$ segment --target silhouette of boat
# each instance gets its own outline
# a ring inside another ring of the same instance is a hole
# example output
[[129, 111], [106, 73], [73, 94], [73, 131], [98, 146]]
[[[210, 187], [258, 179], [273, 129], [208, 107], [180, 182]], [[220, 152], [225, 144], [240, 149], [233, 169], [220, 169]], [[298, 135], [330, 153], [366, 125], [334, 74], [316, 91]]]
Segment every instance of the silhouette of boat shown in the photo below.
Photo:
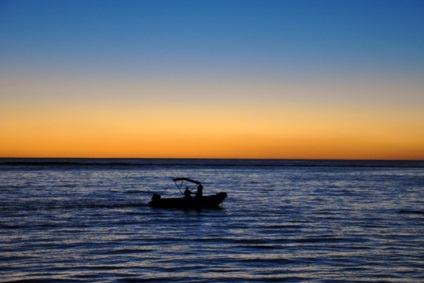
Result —
[[198, 193], [197, 193], [195, 197], [191, 197], [188, 193], [183, 194], [181, 190], [183, 186], [184, 182], [191, 183], [197, 185], [197, 188], [203, 188], [202, 184], [198, 181], [187, 178], [173, 178], [174, 182], [183, 196], [184, 197], [178, 198], [163, 198], [158, 194], [153, 194], [152, 199], [149, 203], [153, 208], [172, 208], [189, 209], [196, 208], [194, 209], [209, 208], [220, 208], [220, 204], [225, 200], [227, 196], [227, 192], [220, 192], [214, 195], [204, 196]]

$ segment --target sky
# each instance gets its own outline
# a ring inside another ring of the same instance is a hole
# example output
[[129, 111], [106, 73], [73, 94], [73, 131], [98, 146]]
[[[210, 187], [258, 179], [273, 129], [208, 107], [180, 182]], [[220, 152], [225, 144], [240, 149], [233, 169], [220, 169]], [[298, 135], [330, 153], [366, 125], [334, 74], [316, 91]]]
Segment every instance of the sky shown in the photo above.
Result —
[[409, 0], [340, 0], [336, 1], [272, 0], [228, 0], [176, 1], [153, 0], [127, 1], [0, 0], [0, 157], [111, 157], [134, 158], [260, 158], [283, 159], [401, 159], [424, 160], [424, 2]]

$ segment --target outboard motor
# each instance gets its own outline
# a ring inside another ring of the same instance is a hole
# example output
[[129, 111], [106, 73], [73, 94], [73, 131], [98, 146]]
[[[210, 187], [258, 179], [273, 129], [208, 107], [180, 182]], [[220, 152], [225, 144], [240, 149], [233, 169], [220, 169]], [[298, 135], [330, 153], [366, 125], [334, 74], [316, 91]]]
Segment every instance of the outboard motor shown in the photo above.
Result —
[[157, 201], [161, 199], [161, 196], [158, 194], [153, 194], [152, 198], [152, 202], [153, 202]]

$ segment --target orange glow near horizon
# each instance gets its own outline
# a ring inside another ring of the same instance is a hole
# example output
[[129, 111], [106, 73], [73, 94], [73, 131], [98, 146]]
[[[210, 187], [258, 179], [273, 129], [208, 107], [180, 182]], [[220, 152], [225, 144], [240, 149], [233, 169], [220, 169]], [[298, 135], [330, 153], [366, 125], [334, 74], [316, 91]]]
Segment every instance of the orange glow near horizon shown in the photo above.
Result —
[[[3, 80], [8, 92], [18, 97], [25, 94], [28, 99], [9, 103], [7, 108], [0, 106], [2, 114], [0, 129], [2, 136], [0, 143], [0, 157], [80, 157], [165, 158], [253, 158], [276, 159], [397, 159], [424, 160], [424, 117], [419, 105], [385, 104], [384, 100], [378, 101], [367, 101], [367, 91], [375, 91], [375, 87], [363, 87], [359, 89], [346, 85], [331, 87], [324, 85], [305, 86], [299, 83], [285, 84], [257, 84], [243, 85], [215, 84], [132, 84], [125, 86], [121, 84], [88, 84], [80, 82], [73, 84], [55, 83], [35, 84], [31, 82], [20, 86]], [[378, 91], [396, 98], [396, 90], [390, 94], [391, 86]], [[348, 97], [347, 101], [342, 101], [336, 97], [341, 90]], [[418, 96], [422, 88], [419, 84], [412, 92]], [[143, 93], [148, 93], [149, 99], [143, 100]]]
[[369, 1], [311, 1], [307, 4], [297, 1], [110, 1], [106, 3], [82, 1], [38, 1], [36, 5], [29, 1], [1, 1], [0, 10], [0, 157], [163, 158], [368, 159], [424, 160], [424, 22], [422, 1], [387, 1], [382, 5]]

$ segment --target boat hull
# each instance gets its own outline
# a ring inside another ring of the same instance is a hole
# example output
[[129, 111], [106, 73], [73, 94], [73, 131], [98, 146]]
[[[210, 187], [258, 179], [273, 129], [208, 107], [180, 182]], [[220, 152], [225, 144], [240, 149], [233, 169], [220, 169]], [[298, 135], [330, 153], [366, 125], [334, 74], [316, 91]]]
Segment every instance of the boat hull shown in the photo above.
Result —
[[219, 208], [221, 203], [224, 201], [227, 196], [226, 192], [221, 192], [217, 194], [210, 196], [205, 196], [198, 198], [199, 197], [181, 198], [161, 198], [158, 194], [153, 195], [152, 200], [149, 204], [154, 208], [174, 208], [189, 209], [194, 208], [198, 209], [203, 208]]

